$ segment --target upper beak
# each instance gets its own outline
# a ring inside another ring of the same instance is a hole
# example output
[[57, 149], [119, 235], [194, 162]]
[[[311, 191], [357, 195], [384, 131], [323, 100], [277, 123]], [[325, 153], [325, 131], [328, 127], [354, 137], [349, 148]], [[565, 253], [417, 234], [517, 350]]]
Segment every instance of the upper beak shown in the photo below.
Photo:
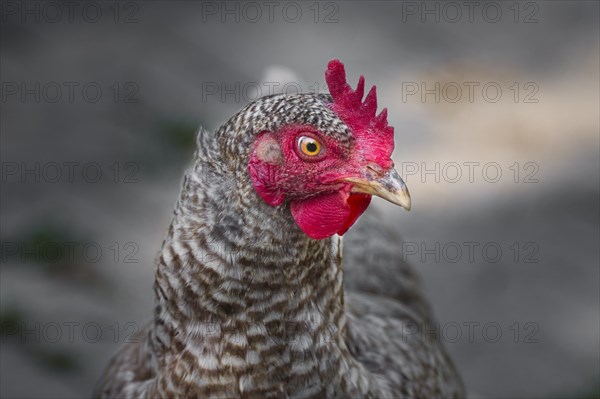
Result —
[[385, 174], [373, 177], [371, 173], [367, 173], [365, 178], [356, 178], [352, 177], [346, 178], [343, 180], [353, 183], [352, 192], [374, 195], [378, 196], [390, 202], [400, 206], [407, 210], [411, 210], [411, 198], [407, 186], [398, 173], [394, 168], [390, 168]]

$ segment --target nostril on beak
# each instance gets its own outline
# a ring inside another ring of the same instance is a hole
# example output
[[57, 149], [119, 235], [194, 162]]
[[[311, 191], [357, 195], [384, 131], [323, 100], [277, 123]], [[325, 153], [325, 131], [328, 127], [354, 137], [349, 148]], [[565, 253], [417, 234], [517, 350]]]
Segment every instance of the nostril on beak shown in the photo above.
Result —
[[375, 163], [370, 162], [366, 166], [367, 172], [371, 175], [367, 177], [376, 179], [381, 178], [385, 173], [385, 172], [381, 166]]

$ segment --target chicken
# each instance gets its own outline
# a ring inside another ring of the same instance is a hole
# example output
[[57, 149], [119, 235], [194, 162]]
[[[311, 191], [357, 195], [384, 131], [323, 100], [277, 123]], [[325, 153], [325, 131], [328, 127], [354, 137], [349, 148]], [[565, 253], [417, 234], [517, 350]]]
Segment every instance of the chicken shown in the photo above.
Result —
[[275, 95], [264, 97], [246, 106], [214, 133], [199, 131], [194, 164], [186, 174], [172, 222], [157, 259], [154, 320], [138, 335], [136, 342], [123, 347], [111, 361], [96, 388], [95, 397], [114, 398], [212, 397], [217, 398], [414, 398], [463, 396], [462, 382], [433, 330], [430, 310], [422, 296], [416, 276], [401, 259], [399, 238], [384, 228], [374, 214], [367, 216], [362, 228], [352, 229], [343, 251], [341, 237], [367, 208], [373, 194], [410, 210], [409, 192], [393, 166], [394, 131], [387, 123], [385, 108], [378, 116], [375, 86], [363, 100], [364, 80], [362, 75], [355, 91], [346, 82], [344, 65], [333, 59], [325, 72], [330, 94]]

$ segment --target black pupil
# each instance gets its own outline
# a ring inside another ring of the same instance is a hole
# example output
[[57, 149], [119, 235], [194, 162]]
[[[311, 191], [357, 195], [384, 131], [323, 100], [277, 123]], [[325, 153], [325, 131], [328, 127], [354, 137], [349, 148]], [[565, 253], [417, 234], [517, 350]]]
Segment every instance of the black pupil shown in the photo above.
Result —
[[308, 144], [307, 142], [306, 148], [308, 151], [308, 152], [312, 153], [316, 152], [318, 148], [317, 149], [317, 144], [313, 142], [309, 142]]

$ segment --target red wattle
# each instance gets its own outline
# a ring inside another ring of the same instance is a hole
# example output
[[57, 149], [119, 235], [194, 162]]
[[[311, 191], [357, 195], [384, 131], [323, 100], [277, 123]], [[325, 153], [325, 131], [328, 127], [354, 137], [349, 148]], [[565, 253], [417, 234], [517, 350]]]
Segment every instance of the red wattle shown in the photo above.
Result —
[[369, 206], [371, 199], [371, 195], [363, 194], [350, 194], [347, 203], [350, 208], [350, 214], [341, 229], [337, 231], [337, 235], [342, 235], [351, 227], [367, 208]]
[[291, 202], [290, 207], [294, 219], [303, 232], [313, 239], [322, 239], [330, 237], [336, 233], [342, 235], [349, 229], [361, 214], [365, 211], [369, 204], [371, 199], [371, 195], [357, 194], [350, 194], [342, 190], [337, 192], [324, 194], [304, 200]]

